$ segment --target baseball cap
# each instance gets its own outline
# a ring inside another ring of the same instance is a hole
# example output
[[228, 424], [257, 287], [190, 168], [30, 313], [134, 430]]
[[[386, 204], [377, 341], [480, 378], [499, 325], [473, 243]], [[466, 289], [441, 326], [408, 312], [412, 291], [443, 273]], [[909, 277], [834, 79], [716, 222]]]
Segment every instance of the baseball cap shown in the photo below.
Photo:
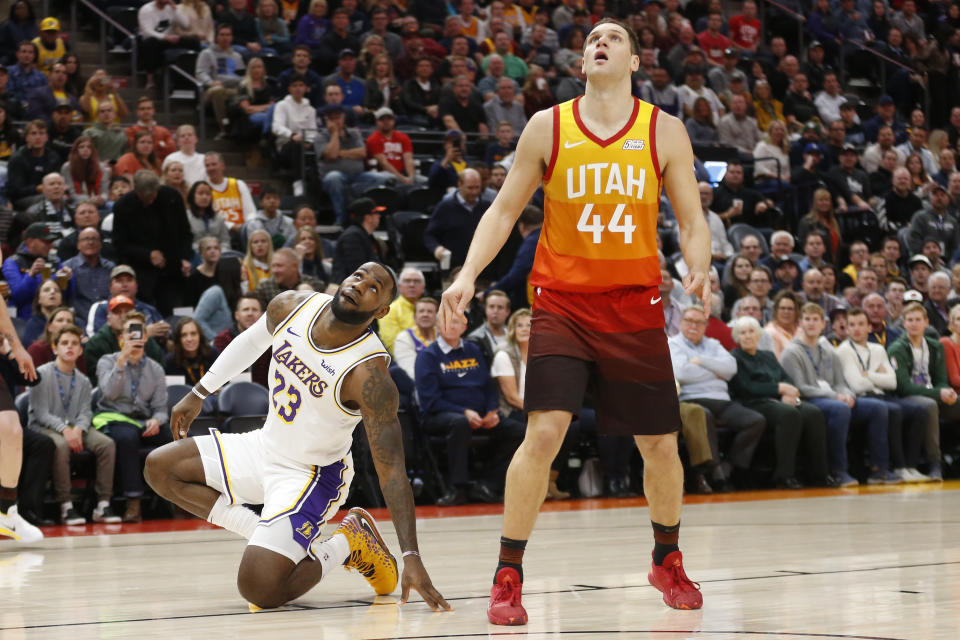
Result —
[[378, 120], [383, 117], [389, 116], [390, 117], [395, 117], [395, 115], [391, 108], [387, 107], [381, 107], [374, 112], [374, 116], [376, 120]]
[[329, 103], [323, 106], [322, 111], [323, 114], [340, 113], [344, 113], [344, 108], [342, 104]]
[[68, 102], [62, 101], [58, 101], [56, 105], [53, 107], [53, 111], [65, 110], [70, 111], [74, 110], [72, 106]]
[[815, 40], [810, 43], [808, 48], [810, 49], [817, 48], [824, 48], [823, 44], [819, 41]]
[[59, 237], [56, 233], [52, 232], [49, 226], [42, 222], [34, 222], [27, 227], [24, 233], [24, 239], [41, 239], [47, 241], [54, 241]]
[[923, 302], [923, 297], [922, 293], [914, 289], [912, 289], [905, 292], [903, 298], [903, 302]]
[[339, 51], [338, 56], [338, 60], [348, 56], [356, 57], [355, 51], [351, 48], [344, 48]]
[[841, 148], [841, 153], [850, 152], [857, 153], [857, 149], [853, 144], [849, 143], [844, 143]]
[[739, 57], [739, 52], [737, 49], [730, 47], [732, 48], [726, 48], [724, 51], [724, 56], [729, 57]]
[[949, 194], [947, 187], [942, 184], [938, 182], [934, 182], [934, 183], [931, 187], [931, 192], [937, 190], [943, 191], [945, 193]]
[[359, 218], [361, 218], [366, 215], [385, 212], [386, 208], [382, 206], [378, 206], [374, 200], [370, 198], [360, 198], [351, 202], [348, 208], [348, 213], [352, 216]]
[[112, 279], [124, 274], [129, 275], [136, 278], [136, 274], [133, 268], [128, 265], [118, 265], [112, 269], [110, 275], [111, 279]]
[[910, 258], [908, 262], [908, 266], [912, 268], [916, 264], [925, 264], [928, 268], [932, 270], [933, 268], [932, 264], [928, 258], [925, 255], [919, 254]]
[[884, 94], [879, 97], [877, 101], [877, 106], [884, 105], [888, 105], [895, 104], [894, 100], [890, 95]]
[[823, 155], [820, 147], [817, 143], [811, 142], [804, 147], [803, 153], [815, 153], [819, 155]]
[[461, 131], [456, 129], [449, 129], [445, 135], [445, 139], [455, 138], [459, 138], [463, 135]]
[[53, 30], [54, 31], [60, 31], [61, 27], [59, 22], [56, 18], [52, 17], [48, 17], [43, 19], [40, 26], [40, 30], [43, 31]]
[[848, 100], [840, 105], [840, 110], [850, 109], [854, 110], [857, 108], [858, 104], [856, 101]]
[[108, 311], [114, 311], [117, 307], [124, 306], [135, 307], [134, 302], [128, 297], [124, 295], [120, 294], [113, 297], [109, 300], [108, 307]]
[[789, 255], [784, 255], [779, 258], [776, 264], [776, 268], [780, 266], [787, 263], [793, 264], [795, 266], [799, 266], [797, 262], [794, 258]]
[[816, 121], [810, 120], [805, 123], [803, 127], [803, 133], [813, 130], [820, 131], [820, 128]]

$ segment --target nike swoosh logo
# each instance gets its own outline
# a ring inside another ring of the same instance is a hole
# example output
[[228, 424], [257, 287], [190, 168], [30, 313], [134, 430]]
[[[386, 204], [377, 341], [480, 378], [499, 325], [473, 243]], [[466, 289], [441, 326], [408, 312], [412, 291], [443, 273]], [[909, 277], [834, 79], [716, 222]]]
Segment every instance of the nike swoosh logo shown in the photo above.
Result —
[[292, 335], [293, 335], [297, 337], [301, 337], [300, 334], [298, 334], [292, 331], [292, 329], [288, 328], [287, 331]]
[[569, 149], [580, 145], [586, 143], [585, 139], [575, 143], [570, 143], [569, 141], [565, 141], [564, 146], [565, 149]]
[[658, 297], [654, 298], [652, 296], [650, 303], [651, 305], [655, 305], [657, 303], [661, 301], [662, 297]]
[[467, 372], [462, 372], [464, 373], [459, 373], [457, 374], [459, 378], [461, 378], [468, 374], [465, 373]]

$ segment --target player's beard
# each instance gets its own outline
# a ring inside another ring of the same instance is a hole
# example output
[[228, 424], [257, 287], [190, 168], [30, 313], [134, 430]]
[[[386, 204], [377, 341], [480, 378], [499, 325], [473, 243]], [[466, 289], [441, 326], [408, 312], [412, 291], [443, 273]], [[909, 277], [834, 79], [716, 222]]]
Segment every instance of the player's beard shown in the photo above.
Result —
[[331, 309], [336, 319], [346, 324], [355, 325], [363, 325], [368, 324], [375, 314], [375, 311], [365, 311], [348, 309], [343, 306], [343, 300], [339, 289], [335, 294], [331, 303]]

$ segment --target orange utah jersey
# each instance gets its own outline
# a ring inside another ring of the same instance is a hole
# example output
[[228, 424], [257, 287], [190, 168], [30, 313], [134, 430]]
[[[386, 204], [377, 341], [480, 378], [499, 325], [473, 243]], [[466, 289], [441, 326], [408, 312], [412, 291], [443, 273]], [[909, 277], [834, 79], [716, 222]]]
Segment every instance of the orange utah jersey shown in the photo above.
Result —
[[659, 107], [634, 99], [634, 111], [626, 125], [609, 139], [601, 140], [588, 130], [580, 118], [579, 98], [553, 107], [553, 150], [543, 181], [545, 195], [544, 222], [530, 278], [531, 286], [574, 292], [600, 292], [627, 287], [656, 286], [661, 282], [657, 250], [656, 233], [661, 183], [655, 135]]

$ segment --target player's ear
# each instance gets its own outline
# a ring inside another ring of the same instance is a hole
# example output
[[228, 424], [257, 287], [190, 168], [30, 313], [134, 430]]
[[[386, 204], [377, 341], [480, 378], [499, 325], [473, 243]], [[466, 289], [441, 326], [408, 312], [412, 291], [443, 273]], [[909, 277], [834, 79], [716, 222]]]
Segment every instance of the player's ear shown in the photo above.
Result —
[[631, 54], [631, 62], [630, 66], [632, 72], [636, 72], [639, 68], [640, 64], [640, 57], [636, 54]]
[[375, 319], [379, 320], [385, 317], [389, 313], [390, 309], [390, 304], [384, 304], [379, 308], [375, 314]]

